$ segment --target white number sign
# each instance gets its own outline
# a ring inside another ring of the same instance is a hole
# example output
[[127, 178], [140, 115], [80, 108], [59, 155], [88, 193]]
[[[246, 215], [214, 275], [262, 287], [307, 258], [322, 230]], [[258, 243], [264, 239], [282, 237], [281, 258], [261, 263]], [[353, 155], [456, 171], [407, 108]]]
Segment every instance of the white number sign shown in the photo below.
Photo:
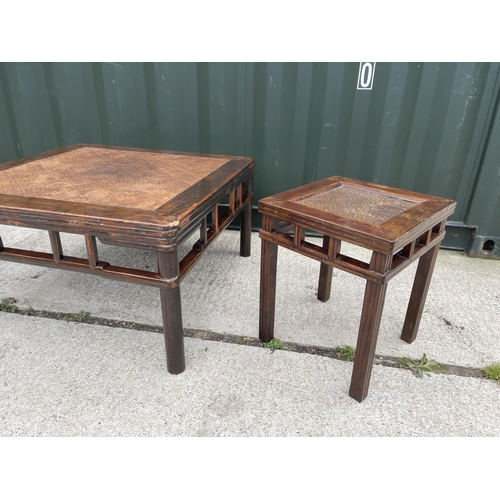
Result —
[[372, 90], [373, 84], [376, 62], [360, 62], [358, 79], [357, 88], [359, 90]]

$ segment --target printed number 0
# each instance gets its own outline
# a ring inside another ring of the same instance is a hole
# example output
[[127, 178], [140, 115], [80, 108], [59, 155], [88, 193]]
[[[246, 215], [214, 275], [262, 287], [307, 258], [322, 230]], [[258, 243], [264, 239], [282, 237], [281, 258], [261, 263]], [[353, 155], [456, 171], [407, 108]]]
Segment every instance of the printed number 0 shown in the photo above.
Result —
[[373, 69], [372, 64], [367, 62], [362, 67], [361, 73], [360, 82], [361, 87], [365, 88], [368, 87], [371, 81]]

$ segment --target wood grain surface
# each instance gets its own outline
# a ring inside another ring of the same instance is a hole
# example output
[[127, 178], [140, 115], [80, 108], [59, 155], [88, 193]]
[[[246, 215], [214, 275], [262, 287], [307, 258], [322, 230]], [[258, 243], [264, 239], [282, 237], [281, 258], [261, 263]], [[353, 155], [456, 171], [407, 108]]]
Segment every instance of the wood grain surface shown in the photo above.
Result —
[[382, 224], [397, 215], [414, 206], [415, 202], [410, 201], [378, 193], [372, 191], [345, 186], [340, 186], [316, 195], [301, 200], [300, 203], [315, 208], [329, 212], [334, 213], [339, 216], [346, 217], [356, 220], [378, 225]]
[[142, 152], [91, 147], [85, 147], [26, 163], [0, 172], [0, 193], [25, 197], [35, 197], [44, 199], [148, 210], [154, 210], [183, 192], [196, 183], [228, 162], [228, 158], [216, 158], [197, 156], [169, 154], [157, 152]]

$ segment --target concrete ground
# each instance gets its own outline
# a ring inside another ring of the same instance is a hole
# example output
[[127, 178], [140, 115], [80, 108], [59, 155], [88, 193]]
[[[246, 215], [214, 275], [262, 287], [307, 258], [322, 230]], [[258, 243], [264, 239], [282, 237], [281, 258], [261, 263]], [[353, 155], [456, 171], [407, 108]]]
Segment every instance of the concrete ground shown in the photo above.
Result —
[[[368, 398], [361, 404], [348, 397], [352, 363], [323, 356], [186, 337], [186, 372], [176, 376], [167, 374], [162, 335], [154, 331], [136, 330], [0, 312], [0, 436], [500, 436], [500, 384], [483, 378], [438, 374], [416, 378], [410, 371], [379, 365], [374, 366]], [[472, 259], [459, 252], [440, 250], [418, 336], [411, 346], [399, 339], [416, 264], [399, 274], [389, 284], [376, 355], [420, 359], [424, 353], [437, 362], [478, 369], [500, 360], [500, 261]], [[260, 242], [257, 232], [252, 235], [252, 257], [239, 257], [239, 232], [225, 231], [181, 284], [184, 328], [252, 338], [258, 338]], [[0, 262], [0, 298], [13, 297], [18, 307], [66, 313], [85, 311], [97, 317], [161, 327], [161, 315], [158, 290], [55, 269]], [[322, 304], [316, 298], [319, 263], [281, 248], [279, 254], [275, 336], [282, 341], [329, 348], [346, 345], [355, 347], [365, 281], [335, 269], [330, 301]], [[44, 251], [51, 251], [47, 232], [0, 226], [4, 246]], [[154, 254], [100, 245], [100, 259], [119, 265], [155, 269]], [[86, 257], [85, 243], [82, 236], [62, 234], [65, 255]], [[366, 251], [346, 244], [342, 252], [365, 259]]]

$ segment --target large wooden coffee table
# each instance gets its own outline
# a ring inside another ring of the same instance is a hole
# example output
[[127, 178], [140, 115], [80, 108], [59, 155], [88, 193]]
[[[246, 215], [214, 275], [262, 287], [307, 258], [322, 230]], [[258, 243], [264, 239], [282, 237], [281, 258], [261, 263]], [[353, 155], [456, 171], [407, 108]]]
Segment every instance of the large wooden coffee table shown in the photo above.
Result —
[[[242, 212], [240, 255], [250, 256], [252, 182], [254, 173], [254, 160], [250, 158], [215, 155], [206, 155], [142, 149], [80, 144], [55, 150], [20, 160], [0, 164], [0, 224], [47, 230], [52, 249], [52, 254], [5, 247], [0, 237], [0, 260], [51, 267], [94, 274], [102, 277], [160, 288], [168, 371], [176, 375], [185, 369], [185, 363], [180, 290], [179, 284], [207, 247], [238, 214]], [[120, 267], [99, 260], [96, 239], [103, 243], [157, 252], [158, 268], [156, 272]], [[65, 255], [61, 243], [60, 232], [81, 234], [85, 238], [88, 260]], [[200, 237], [191, 250], [181, 259], [178, 254], [179, 244], [194, 232], [200, 230]]]

